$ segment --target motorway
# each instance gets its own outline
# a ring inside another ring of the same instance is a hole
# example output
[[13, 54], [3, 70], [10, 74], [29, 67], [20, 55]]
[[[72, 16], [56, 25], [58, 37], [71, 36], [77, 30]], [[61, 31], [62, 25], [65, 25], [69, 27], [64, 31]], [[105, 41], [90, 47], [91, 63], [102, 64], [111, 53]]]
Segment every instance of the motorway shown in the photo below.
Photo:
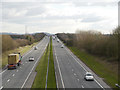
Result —
[[[53, 40], [54, 54], [56, 60], [55, 61], [55, 70], [57, 85], [58, 88], [99, 88], [103, 89], [105, 88], [109, 88], [109, 86], [100, 79], [102, 78], [100, 78], [93, 72], [83, 63], [66, 47], [64, 45], [64, 48], [61, 48], [62, 43], [63, 44], [60, 40], [60, 42], [57, 42], [57, 40]], [[96, 79], [93, 81], [88, 81], [84, 80], [84, 76], [87, 71], [91, 71]], [[99, 82], [96, 80], [99, 79]]]
[[[56, 78], [57, 88], [102, 88], [102, 89], [106, 88], [110, 88], [106, 83], [91, 70], [83, 63], [82, 63], [80, 59], [78, 59], [65, 45], [64, 48], [61, 48], [61, 45], [64, 44], [60, 41], [58, 44], [57, 40], [53, 40], [53, 51], [55, 62], [54, 61], [55, 69], [55, 74]], [[38, 50], [34, 50], [33, 48], [25, 54], [24, 55], [22, 61], [22, 65], [20, 65], [17, 69], [11, 70], [5, 70], [1, 73], [0, 74], [2, 74], [2, 87], [1, 85], [0, 89], [5, 88], [26, 88], [26, 83], [30, 84], [28, 82], [31, 78], [31, 73], [34, 72], [36, 65], [37, 67], [37, 63], [40, 59], [40, 58], [44, 52], [49, 42], [49, 38], [47, 37], [45, 37], [37, 44]], [[95, 80], [93, 81], [88, 81], [84, 80], [84, 76], [87, 71], [89, 71], [93, 73], [95, 78]], [[35, 61], [31, 62], [28, 61], [30, 56], [33, 56], [35, 59]]]
[[[37, 63], [40, 59], [40, 58], [44, 52], [49, 42], [49, 37], [45, 37], [36, 45], [38, 48], [38, 50], [34, 50], [33, 48], [23, 56], [22, 61], [22, 65], [20, 65], [17, 69], [11, 70], [5, 70], [1, 73], [0, 74], [2, 74], [2, 86], [0, 87], [1, 89], [4, 88], [24, 88], [24, 86], [29, 78], [32, 72], [32, 70], [33, 72], [35, 68], [37, 64]], [[33, 56], [35, 60], [36, 61], [30, 62], [28, 61], [30, 56]]]

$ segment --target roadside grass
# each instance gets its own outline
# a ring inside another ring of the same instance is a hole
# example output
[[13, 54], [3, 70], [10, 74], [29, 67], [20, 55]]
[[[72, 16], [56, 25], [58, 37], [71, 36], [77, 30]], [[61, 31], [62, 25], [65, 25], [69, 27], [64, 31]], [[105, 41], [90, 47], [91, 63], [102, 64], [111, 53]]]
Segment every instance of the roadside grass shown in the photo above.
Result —
[[96, 61], [96, 57], [89, 54], [83, 51], [78, 50], [76, 47], [68, 47], [79, 59], [80, 57], [80, 61], [81, 60], [90, 68], [100, 77], [103, 78], [103, 79], [107, 84], [113, 88], [116, 88], [115, 84], [118, 83], [118, 74], [117, 74], [113, 72], [112, 71], [109, 67], [108, 65], [102, 63], [97, 60]]
[[32, 87], [33, 89], [36, 88], [45, 88], [46, 82], [47, 66], [48, 64], [48, 58], [49, 54], [48, 49], [49, 51], [49, 46], [47, 46], [47, 48], [44, 53], [39, 62], [35, 70], [37, 73], [37, 74], [33, 83]]
[[[31, 49], [34, 45], [38, 44], [38, 42], [35, 43], [33, 43], [33, 44], [22, 47], [20, 47], [16, 49], [4, 52], [3, 54], [2, 52], [2, 68], [6, 66], [4, 65], [7, 65], [8, 61], [7, 58], [8, 60], [8, 54], [10, 54], [16, 52], [20, 52], [22, 56], [24, 54]], [[0, 67], [1, 69], [1, 65]]]
[[52, 42], [52, 38], [50, 38], [50, 52], [49, 65], [48, 77], [47, 84], [47, 88], [56, 88], [56, 81], [55, 76], [54, 63], [53, 55]]

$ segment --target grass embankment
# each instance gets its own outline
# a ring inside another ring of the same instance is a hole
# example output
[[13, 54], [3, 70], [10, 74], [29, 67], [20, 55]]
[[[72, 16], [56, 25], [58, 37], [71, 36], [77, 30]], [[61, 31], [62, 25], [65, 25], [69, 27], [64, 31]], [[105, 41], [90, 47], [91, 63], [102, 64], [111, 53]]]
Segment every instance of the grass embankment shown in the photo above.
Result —
[[[50, 38], [50, 43], [47, 48], [40, 60], [39, 64], [38, 62], [38, 67], [37, 65], [35, 72], [36, 70], [37, 74], [35, 78], [34, 83], [33, 82], [32, 88], [45, 88], [46, 84], [46, 77], [47, 73], [48, 61], [48, 56], [49, 58], [49, 66], [48, 73], [47, 84], [47, 88], [56, 88], [56, 83], [55, 76], [54, 65], [53, 56], [52, 45], [52, 41]], [[50, 58], [49, 56], [50, 53]]]
[[56, 88], [56, 83], [55, 76], [54, 63], [53, 55], [52, 42], [52, 38], [50, 38], [50, 52], [49, 65], [48, 78], [47, 84], [47, 88]]
[[[16, 49], [7, 51], [3, 53], [2, 54], [2, 67], [4, 67], [8, 62], [8, 54], [10, 54], [16, 52], [20, 52], [21, 54], [22, 55], [26, 53], [28, 51], [35, 45], [39, 42], [35, 42], [37, 43], [33, 43], [33, 44], [22, 47], [20, 47]], [[1, 68], [1, 67], [0, 66], [0, 68]]]
[[113, 88], [117, 88], [115, 86], [116, 83], [118, 83], [118, 75], [116, 73], [112, 72], [108, 65], [105, 63], [104, 64], [100, 62], [97, 60], [96, 61], [96, 57], [89, 54], [83, 51], [78, 50], [76, 47], [68, 47], [79, 59], [80, 57], [80, 61], [81, 60], [90, 68], [99, 76], [102, 78], [103, 78], [104, 81]]

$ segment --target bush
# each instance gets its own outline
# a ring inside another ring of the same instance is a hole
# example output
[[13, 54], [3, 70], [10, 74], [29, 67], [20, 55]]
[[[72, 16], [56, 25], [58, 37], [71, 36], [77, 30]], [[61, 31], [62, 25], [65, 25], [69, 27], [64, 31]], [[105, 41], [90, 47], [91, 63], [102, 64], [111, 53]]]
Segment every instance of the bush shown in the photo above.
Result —
[[7, 50], [16, 49], [14, 48], [18, 47], [18, 43], [9, 36], [11, 35], [2, 35], [2, 52], [9, 51]]

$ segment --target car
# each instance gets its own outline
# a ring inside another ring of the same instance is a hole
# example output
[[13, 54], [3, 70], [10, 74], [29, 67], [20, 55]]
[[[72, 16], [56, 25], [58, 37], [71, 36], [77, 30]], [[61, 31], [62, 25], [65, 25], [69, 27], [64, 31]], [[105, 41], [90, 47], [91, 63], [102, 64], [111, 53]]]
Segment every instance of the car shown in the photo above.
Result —
[[92, 73], [90, 72], [86, 72], [84, 79], [87, 81], [93, 81], [94, 79], [94, 77]]
[[59, 42], [59, 39], [57, 39], [57, 42]]
[[35, 47], [34, 46], [34, 50], [37, 50], [39, 48]]
[[34, 61], [34, 57], [29, 57], [29, 61]]
[[61, 48], [64, 48], [64, 45], [61, 45]]

